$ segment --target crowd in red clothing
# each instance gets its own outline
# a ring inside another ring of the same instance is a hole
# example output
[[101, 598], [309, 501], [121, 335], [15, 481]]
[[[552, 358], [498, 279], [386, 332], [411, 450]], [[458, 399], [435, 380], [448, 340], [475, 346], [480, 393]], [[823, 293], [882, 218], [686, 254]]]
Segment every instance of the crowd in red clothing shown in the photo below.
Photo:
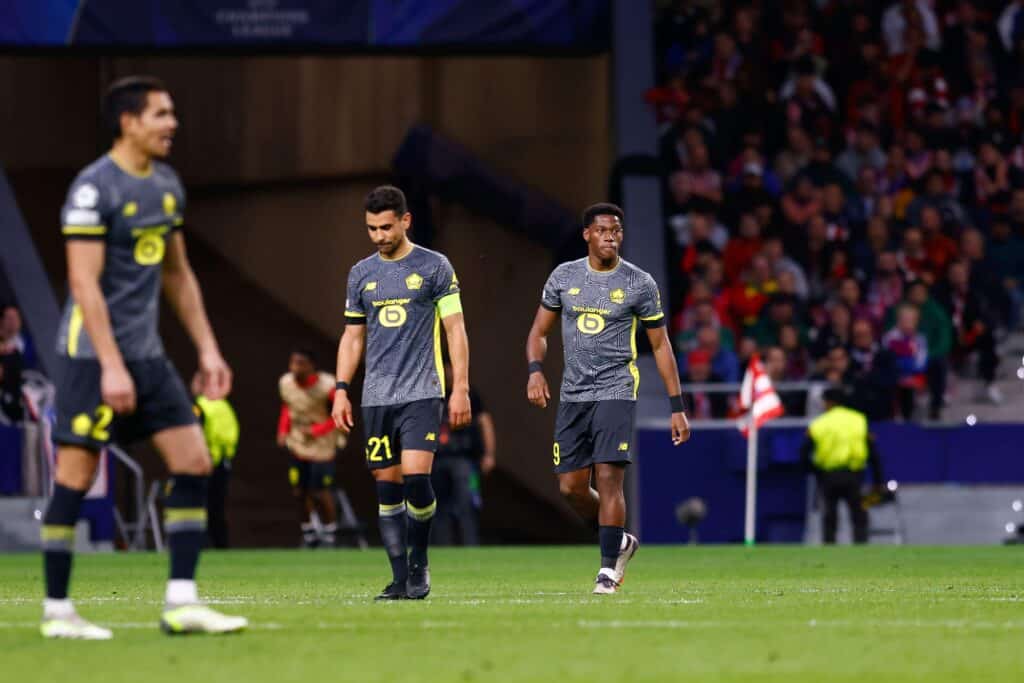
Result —
[[[1024, 0], [900, 0], [888, 3], [859, 0], [790, 0], [735, 2], [682, 0], [662, 6], [656, 29], [660, 85], [647, 95], [664, 130], [660, 145], [670, 249], [675, 341], [684, 378], [689, 381], [738, 381], [747, 357], [759, 350], [775, 381], [817, 379], [848, 384], [861, 407], [875, 418], [914, 417], [918, 395], [932, 418], [941, 416], [949, 368], [976, 367], [990, 400], [998, 401], [996, 345], [1001, 333], [1018, 325], [1024, 279]], [[724, 401], [700, 399], [699, 417], [720, 417], [729, 409]], [[789, 413], [804, 411], [805, 396], [783, 395]]]

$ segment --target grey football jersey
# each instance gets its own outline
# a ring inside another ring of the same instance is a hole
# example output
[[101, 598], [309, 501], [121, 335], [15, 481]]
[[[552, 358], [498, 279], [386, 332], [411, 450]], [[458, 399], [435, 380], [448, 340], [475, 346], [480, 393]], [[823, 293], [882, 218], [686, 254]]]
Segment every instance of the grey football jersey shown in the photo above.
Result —
[[[165, 164], [154, 162], [148, 176], [138, 176], [121, 169], [110, 157], [105, 155], [84, 169], [72, 183], [61, 213], [63, 236], [68, 240], [96, 240], [105, 242], [105, 259], [100, 284], [108, 308], [114, 337], [125, 361], [158, 357], [164, 353], [158, 331], [159, 299], [161, 287], [161, 267], [168, 237], [182, 225], [185, 196], [181, 182], [175, 172]], [[96, 358], [95, 351], [83, 326], [81, 310], [70, 296], [64, 308], [58, 335], [58, 353], [77, 358]]]
[[362, 399], [362, 406], [395, 405], [419, 400], [445, 397], [441, 349], [441, 312], [438, 304], [445, 297], [459, 292], [459, 283], [450, 263], [443, 254], [415, 245], [411, 252], [400, 260], [386, 260], [376, 253], [353, 266], [348, 277], [345, 316], [347, 324], [367, 324], [366, 351], [366, 370]]
[[558, 265], [548, 279], [542, 292], [542, 305], [547, 309], [561, 314], [564, 361], [561, 402], [584, 402], [606, 400], [636, 400], [639, 384], [639, 372], [636, 366], [636, 336], [638, 324], [650, 328], [663, 326], [665, 321], [657, 286], [651, 275], [622, 259], [614, 271], [600, 273], [590, 268], [587, 258]]

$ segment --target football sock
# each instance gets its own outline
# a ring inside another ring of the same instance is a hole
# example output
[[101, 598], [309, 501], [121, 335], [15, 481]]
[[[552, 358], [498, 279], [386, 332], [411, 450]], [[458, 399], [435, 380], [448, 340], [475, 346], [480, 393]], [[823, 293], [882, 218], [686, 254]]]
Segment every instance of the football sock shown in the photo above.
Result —
[[333, 547], [336, 542], [337, 528], [338, 530], [337, 522], [323, 525], [323, 542], [327, 545]]
[[314, 546], [318, 539], [316, 525], [311, 521], [304, 522], [300, 525], [301, 533], [302, 531], [303, 543], [307, 546]]
[[383, 543], [391, 565], [394, 581], [402, 583], [406, 581], [408, 573], [406, 505], [404, 498], [403, 484], [395, 482], [379, 481], [376, 483], [379, 505], [379, 526]]
[[436, 500], [429, 474], [418, 474], [405, 476], [405, 495], [409, 528], [410, 565], [424, 566], [428, 564], [427, 552], [432, 521], [436, 510]]
[[75, 536], [74, 531], [84, 493], [55, 483], [53, 493], [44, 516], [41, 531], [41, 541], [43, 550], [46, 596], [49, 601], [63, 600], [67, 599], [72, 562], [72, 554]]
[[165, 525], [170, 553], [170, 579], [193, 581], [201, 549], [205, 541], [206, 529], [206, 513], [208, 477], [191, 475], [174, 474], [170, 483], [170, 491], [165, 500]]
[[599, 540], [601, 556], [601, 568], [614, 570], [622, 545], [624, 537], [624, 528], [615, 526], [601, 526], [599, 530]]

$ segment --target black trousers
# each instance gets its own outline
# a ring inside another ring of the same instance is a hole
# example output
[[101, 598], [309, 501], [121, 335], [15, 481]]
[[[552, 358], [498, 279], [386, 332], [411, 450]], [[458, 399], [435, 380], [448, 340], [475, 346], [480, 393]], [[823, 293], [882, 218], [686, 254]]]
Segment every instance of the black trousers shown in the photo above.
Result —
[[214, 548], [225, 549], [229, 547], [228, 530], [225, 509], [228, 492], [228, 486], [231, 472], [230, 461], [225, 458], [213, 470], [209, 483], [207, 506], [207, 527], [210, 546]]
[[828, 471], [818, 470], [816, 473], [818, 485], [824, 507], [823, 526], [823, 539], [826, 544], [834, 544], [836, 540], [839, 502], [844, 501], [847, 506], [849, 516], [852, 521], [854, 542], [860, 544], [866, 543], [868, 539], [868, 512], [862, 507], [861, 484], [864, 475], [863, 471], [838, 470]]
[[455, 545], [458, 539], [464, 546], [476, 546], [480, 544], [479, 521], [479, 513], [474, 504], [471, 482], [476, 470], [475, 461], [466, 457], [448, 455], [436, 458], [433, 465], [432, 482], [437, 500], [437, 511], [433, 522], [432, 543], [436, 545]]

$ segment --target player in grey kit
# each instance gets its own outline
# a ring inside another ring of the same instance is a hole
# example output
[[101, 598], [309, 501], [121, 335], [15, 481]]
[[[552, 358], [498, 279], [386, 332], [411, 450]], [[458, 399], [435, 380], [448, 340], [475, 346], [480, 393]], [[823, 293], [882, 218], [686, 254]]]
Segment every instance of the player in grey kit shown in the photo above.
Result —
[[365, 348], [367, 364], [361, 403], [367, 434], [366, 459], [377, 486], [381, 535], [392, 567], [393, 580], [376, 599], [425, 599], [430, 590], [427, 549], [436, 502], [430, 479], [433, 457], [438, 444], [445, 393], [440, 334], [443, 326], [454, 373], [448, 419], [455, 430], [469, 424], [471, 416], [468, 374], [469, 351], [456, 276], [446, 256], [411, 243], [407, 235], [412, 219], [400, 189], [384, 185], [370, 192], [365, 201], [367, 231], [378, 252], [354, 265], [348, 277], [345, 314], [346, 326], [339, 344], [336, 393], [332, 415], [339, 428], [347, 432], [355, 425], [348, 390]]
[[245, 618], [224, 616], [199, 602], [194, 576], [205, 535], [207, 481], [211, 471], [210, 456], [183, 383], [165, 355], [158, 331], [159, 294], [163, 290], [196, 345], [203, 393], [216, 400], [230, 391], [231, 377], [205, 313], [199, 286], [187, 259], [182, 231], [185, 195], [176, 173], [158, 160], [169, 154], [177, 123], [168, 89], [155, 78], [130, 77], [111, 84], [105, 98], [105, 117], [115, 141], [108, 153], [84, 169], [71, 185], [62, 213], [71, 295], [65, 307], [58, 337], [57, 424], [54, 437], [59, 446], [54, 488], [42, 524], [46, 596], [41, 633], [48, 638], [109, 639], [112, 632], [79, 618], [68, 596], [75, 525], [83, 497], [97, 470], [99, 452], [113, 440], [123, 443], [149, 437], [166, 462], [172, 479], [164, 508], [171, 566], [161, 627], [170, 633], [238, 631], [247, 625]]
[[[636, 331], [641, 324], [647, 332], [659, 372], [669, 394], [671, 413], [671, 436], [674, 446], [685, 442], [691, 434], [681, 401], [681, 386], [656, 283], [650, 275], [618, 256], [623, 238], [623, 211], [613, 204], [597, 204], [588, 208], [583, 215], [583, 237], [588, 245], [588, 257], [559, 265], [549, 277], [526, 344], [529, 373], [527, 393], [530, 402], [544, 409], [551, 397], [542, 366], [547, 350], [547, 339], [561, 314], [564, 367], [552, 455], [561, 493], [583, 518], [599, 524], [601, 564], [593, 592], [597, 594], [615, 593], [621, 585], [626, 566], [640, 545], [636, 537], [624, 531], [626, 513], [623, 486], [625, 467], [631, 461], [635, 408], [640, 378], [636, 363]], [[591, 475], [596, 479], [597, 489], [591, 488]]]

